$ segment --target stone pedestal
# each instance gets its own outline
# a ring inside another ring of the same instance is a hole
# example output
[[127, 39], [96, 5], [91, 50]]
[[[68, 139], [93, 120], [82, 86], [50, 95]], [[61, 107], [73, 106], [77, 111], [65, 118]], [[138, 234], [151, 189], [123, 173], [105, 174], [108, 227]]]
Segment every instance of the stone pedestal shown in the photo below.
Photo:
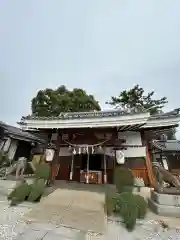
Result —
[[148, 200], [148, 204], [150, 209], [154, 212], [159, 215], [164, 216], [180, 217], [180, 195], [174, 195], [158, 193], [153, 190], [152, 189], [150, 197]]

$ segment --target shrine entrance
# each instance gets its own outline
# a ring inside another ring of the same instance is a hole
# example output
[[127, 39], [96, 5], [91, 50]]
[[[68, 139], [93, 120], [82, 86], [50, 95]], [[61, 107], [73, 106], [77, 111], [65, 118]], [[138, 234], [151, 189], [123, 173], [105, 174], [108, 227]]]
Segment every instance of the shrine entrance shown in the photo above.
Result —
[[116, 163], [114, 151], [113, 147], [109, 147], [101, 146], [96, 146], [83, 145], [76, 146], [72, 146], [64, 148], [65, 149], [61, 148], [59, 162], [59, 167], [57, 175], [56, 180], [63, 180], [83, 183], [90, 184], [113, 184], [113, 176]]
[[74, 154], [73, 165], [73, 173], [72, 180], [75, 181], [83, 183], [92, 183], [96, 184], [99, 183], [99, 184], [103, 182], [102, 178], [104, 170], [103, 165], [103, 155], [101, 154], [76, 154], [75, 156]]
[[[88, 157], [88, 154], [82, 154], [81, 159], [80, 179], [80, 182], [87, 182], [87, 176], [88, 178], [88, 183], [91, 183], [98, 184], [102, 183], [102, 170], [103, 155], [99, 154], [90, 154]], [[87, 169], [87, 166], [89, 165], [89, 169]], [[88, 163], [89, 160], [89, 164]]]
[[76, 181], [89, 184], [90, 183], [96, 184], [107, 183], [106, 164], [106, 162], [105, 147], [100, 146], [100, 144], [96, 144], [98, 145], [86, 145], [80, 146], [70, 147], [72, 155], [71, 167], [70, 168], [69, 180]]
[[[101, 169], [102, 155], [100, 154], [91, 154], [89, 157], [89, 170], [100, 171]], [[81, 157], [81, 170], [86, 170], [87, 168], [88, 154], [82, 154]]]

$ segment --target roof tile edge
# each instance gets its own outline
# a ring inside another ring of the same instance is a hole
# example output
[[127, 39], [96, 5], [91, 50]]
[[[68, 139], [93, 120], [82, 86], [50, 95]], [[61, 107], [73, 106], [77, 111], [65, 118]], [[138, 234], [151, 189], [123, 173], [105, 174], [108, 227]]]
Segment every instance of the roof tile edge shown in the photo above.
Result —
[[22, 117], [21, 119], [21, 123], [25, 120], [52, 120], [69, 119], [77, 119], [81, 118], [83, 119], [87, 118], [112, 117], [121, 116], [132, 115], [136, 115], [148, 113], [148, 111], [144, 111], [138, 112], [129, 113], [125, 111], [113, 110], [109, 110], [107, 111], [86, 112], [70, 112], [60, 113], [60, 115], [56, 117], [42, 117], [34, 116]]

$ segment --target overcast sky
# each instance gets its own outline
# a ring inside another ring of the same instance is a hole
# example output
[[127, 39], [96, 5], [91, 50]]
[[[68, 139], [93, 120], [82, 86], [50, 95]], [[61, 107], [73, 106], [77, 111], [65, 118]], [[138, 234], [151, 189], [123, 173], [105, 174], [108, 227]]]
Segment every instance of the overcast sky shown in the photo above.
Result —
[[45, 88], [54, 88], [63, 84], [69, 88], [80, 87], [95, 95], [100, 102], [102, 107], [107, 107], [104, 103], [112, 95], [117, 95], [122, 90], [131, 87], [135, 84], [140, 84], [147, 91], [155, 90], [157, 97], [167, 96], [169, 101], [168, 109], [180, 107], [179, 102], [180, 94], [180, 0], [174, 0], [50, 0], [0, 0], [0, 120], [13, 124], [20, 120], [21, 116], [30, 114], [30, 102], [38, 90]]

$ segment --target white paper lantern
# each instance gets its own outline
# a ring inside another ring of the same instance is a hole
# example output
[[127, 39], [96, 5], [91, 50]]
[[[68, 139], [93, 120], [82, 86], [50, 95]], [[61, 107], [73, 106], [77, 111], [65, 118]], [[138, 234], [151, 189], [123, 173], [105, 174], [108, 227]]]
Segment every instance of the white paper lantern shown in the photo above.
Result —
[[82, 149], [82, 153], [85, 154], [86, 154], [86, 148], [84, 146]]
[[46, 149], [45, 153], [45, 157], [47, 162], [51, 162], [53, 160], [55, 151], [52, 149]]
[[116, 160], [118, 164], [124, 164], [125, 160], [124, 153], [122, 151], [118, 150], [116, 152]]

